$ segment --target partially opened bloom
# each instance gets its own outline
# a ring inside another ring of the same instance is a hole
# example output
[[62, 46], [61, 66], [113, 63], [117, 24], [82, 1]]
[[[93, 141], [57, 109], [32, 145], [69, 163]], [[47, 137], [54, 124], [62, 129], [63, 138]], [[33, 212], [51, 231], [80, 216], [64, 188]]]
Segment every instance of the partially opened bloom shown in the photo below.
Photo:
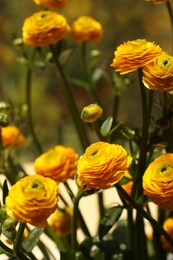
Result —
[[49, 225], [53, 228], [57, 235], [57, 236], [62, 237], [69, 235], [71, 232], [71, 228], [73, 212], [72, 208], [71, 208], [68, 206], [64, 207], [66, 208], [60, 209], [58, 208], [50, 217], [48, 221]]
[[143, 186], [145, 193], [154, 203], [158, 205], [162, 208], [166, 210], [173, 210], [173, 153], [169, 153], [161, 155], [157, 158], [150, 164], [149, 165], [145, 172], [143, 176]]
[[129, 167], [130, 167], [132, 159], [129, 155], [128, 157], [126, 150], [120, 145], [116, 144], [111, 144], [104, 142], [97, 142], [90, 145], [86, 150], [84, 154], [80, 156], [77, 167], [77, 183], [83, 190], [100, 189], [105, 189], [110, 187], [116, 183], [122, 178]]
[[91, 123], [95, 121], [101, 117], [103, 110], [100, 106], [95, 103], [96, 104], [91, 104], [87, 106], [84, 107], [82, 111], [81, 116], [82, 120], [85, 122]]
[[78, 155], [74, 149], [73, 148], [59, 145], [57, 145], [44, 153], [37, 158], [34, 163], [34, 166], [36, 173], [46, 177], [48, 177], [56, 181], [57, 182], [64, 182], [68, 180], [69, 179], [73, 179], [76, 171], [76, 167], [78, 159]]
[[171, 56], [165, 53], [162, 53], [162, 54], [158, 56], [150, 63], [143, 67], [143, 81], [145, 86], [150, 89], [155, 90], [159, 90], [167, 92], [173, 91], [173, 56]]
[[[164, 221], [163, 226], [164, 230], [169, 234], [172, 239], [173, 239], [173, 217], [170, 217], [168, 218]], [[164, 249], [168, 251], [173, 253], [173, 248], [164, 236], [161, 236], [161, 242]]]
[[14, 146], [15, 147], [20, 146], [25, 141], [25, 137], [24, 136], [17, 127], [13, 125], [8, 125], [10, 126], [2, 127], [1, 130], [2, 143], [4, 147]]
[[59, 9], [63, 9], [65, 6], [67, 2], [67, 0], [34, 0], [34, 2], [38, 5], [40, 5], [44, 7], [52, 9], [57, 9], [55, 8]]
[[69, 33], [70, 29], [69, 25], [67, 23], [66, 18], [62, 15], [55, 12], [44, 10], [46, 11], [42, 11], [35, 13], [31, 16], [25, 19], [22, 29], [23, 33], [23, 39], [24, 43], [30, 46], [42, 46], [51, 44], [56, 42], [62, 39]]
[[13, 185], [9, 192], [8, 196], [6, 198], [6, 207], [7, 215], [13, 219], [31, 224], [31, 225], [39, 227], [43, 227], [47, 225], [47, 219], [55, 210], [57, 206], [59, 189], [56, 182], [49, 178], [44, 177], [39, 175], [31, 175], [33, 176], [28, 176], [21, 179]]
[[103, 32], [102, 25], [97, 21], [91, 17], [87, 16], [82, 16], [80, 17], [74, 21], [71, 27], [71, 32], [73, 40], [79, 42], [87, 42], [85, 41], [97, 42], [101, 40]]
[[128, 41], [118, 46], [114, 53], [114, 57], [113, 61], [111, 65], [113, 67], [115, 67], [115, 71], [120, 72], [120, 74], [124, 74], [132, 72], [144, 66], [152, 61], [156, 56], [162, 52], [162, 50], [158, 44], [157, 46], [154, 42], [150, 42], [144, 39], [136, 39], [138, 40]]

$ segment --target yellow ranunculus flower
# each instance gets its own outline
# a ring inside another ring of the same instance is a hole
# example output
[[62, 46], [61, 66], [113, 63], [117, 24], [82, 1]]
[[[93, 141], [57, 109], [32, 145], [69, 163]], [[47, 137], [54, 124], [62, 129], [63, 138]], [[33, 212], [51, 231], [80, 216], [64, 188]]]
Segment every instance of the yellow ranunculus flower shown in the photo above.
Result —
[[57, 182], [64, 182], [68, 180], [69, 179], [73, 179], [76, 171], [76, 168], [78, 159], [78, 155], [73, 148], [59, 145], [56, 146], [50, 149], [38, 157], [35, 161], [34, 166], [36, 173], [46, 177], [48, 177], [56, 181]]
[[4, 147], [7, 147], [12, 146], [16, 147], [22, 144], [25, 140], [25, 138], [23, 134], [22, 135], [20, 131], [16, 126], [12, 125], [10, 125], [6, 127], [2, 127], [1, 129], [2, 143]]
[[33, 176], [28, 176], [21, 179], [13, 185], [9, 192], [8, 196], [6, 198], [6, 207], [7, 215], [11, 218], [19, 221], [28, 223], [34, 226], [43, 227], [47, 225], [47, 219], [55, 210], [57, 206], [58, 196], [59, 190], [56, 182], [49, 178], [44, 177], [39, 175], [31, 175]]
[[71, 27], [71, 32], [73, 40], [79, 42], [84, 42], [89, 41], [94, 42], [98, 42], [101, 40], [103, 33], [102, 25], [99, 22], [92, 18], [88, 16], [82, 16], [80, 17], [74, 21]]
[[22, 30], [23, 32], [23, 39], [24, 43], [30, 46], [43, 46], [51, 44], [56, 42], [62, 39], [69, 33], [70, 29], [70, 28], [64, 16], [55, 12], [44, 10], [46, 11], [42, 11], [35, 13], [31, 16], [25, 19]]
[[154, 42], [150, 42], [144, 39], [136, 39], [138, 40], [128, 41], [122, 44], [116, 49], [114, 53], [114, 57], [113, 61], [111, 65], [113, 67], [115, 67], [115, 71], [120, 72], [121, 75], [132, 72], [144, 66], [152, 61], [156, 56], [162, 52], [162, 50], [158, 44], [157, 46]]
[[77, 167], [77, 183], [82, 189], [86, 191], [92, 189], [105, 189], [110, 187], [116, 183], [122, 178], [129, 167], [130, 167], [132, 159], [130, 156], [127, 156], [127, 152], [121, 145], [115, 144], [111, 144], [104, 142], [99, 142], [92, 144], [88, 147], [83, 155], [79, 159]]
[[[168, 218], [164, 221], [163, 226], [164, 230], [169, 234], [172, 239], [173, 239], [173, 217], [170, 217]], [[163, 246], [164, 249], [168, 251], [173, 253], [173, 248], [170, 244], [163, 235], [162, 237], [161, 235], [161, 242]]]
[[99, 118], [101, 117], [103, 110], [99, 105], [95, 104], [91, 104], [83, 108], [81, 115], [81, 118], [83, 121], [91, 123], [95, 121]]
[[47, 8], [54, 9], [63, 9], [65, 6], [67, 2], [67, 0], [34, 0], [34, 1], [37, 5], [41, 5]]
[[71, 228], [73, 212], [72, 208], [71, 208], [68, 206], [63, 209], [57, 209], [50, 217], [48, 221], [49, 225], [54, 229], [56, 233], [59, 237], [63, 237], [69, 235], [71, 232]]
[[162, 53], [162, 54], [158, 56], [150, 63], [143, 67], [143, 80], [144, 84], [147, 88], [155, 90], [159, 90], [167, 92], [173, 91], [173, 56], [171, 56], [165, 53]]
[[173, 210], [173, 153], [169, 153], [161, 155], [157, 158], [151, 163], [150, 163], [143, 176], [143, 186], [145, 193], [154, 203], [158, 205], [162, 208], [166, 210]]

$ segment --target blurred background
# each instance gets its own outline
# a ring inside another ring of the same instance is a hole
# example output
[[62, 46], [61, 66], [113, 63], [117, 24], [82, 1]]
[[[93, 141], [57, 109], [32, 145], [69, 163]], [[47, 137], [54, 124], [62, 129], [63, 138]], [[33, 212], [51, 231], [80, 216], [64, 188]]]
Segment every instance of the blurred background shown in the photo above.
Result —
[[[73, 20], [82, 15], [89, 15], [98, 20], [103, 25], [104, 35], [102, 41], [98, 44], [88, 43], [88, 59], [92, 58], [94, 54], [91, 50], [98, 50], [97, 62], [104, 71], [109, 74], [113, 74], [113, 68], [109, 67], [114, 56], [114, 52], [117, 46], [125, 41], [132, 40], [139, 38], [145, 38], [149, 41], [154, 41], [170, 54], [172, 51], [172, 44], [171, 25], [166, 5], [155, 5], [144, 0], [116, 0], [112, 1], [108, 0], [69, 0], [64, 10], [58, 11], [66, 17], [69, 24], [73, 23]], [[31, 15], [35, 12], [44, 9], [38, 6], [31, 0], [19, 0], [11, 1], [1, 0], [0, 19], [0, 100], [9, 101], [14, 105], [16, 116], [15, 120], [23, 120], [24, 130], [27, 136], [27, 126], [25, 118], [25, 104], [26, 100], [25, 87], [26, 68], [22, 62], [22, 58], [18, 48], [13, 43], [14, 38], [20, 38], [22, 35], [22, 26], [25, 18]], [[78, 140], [68, 112], [62, 92], [60, 83], [53, 65], [34, 67], [32, 86], [32, 102], [35, 128], [40, 140], [45, 149], [49, 148], [57, 143], [62, 143], [65, 145], [73, 146], [77, 144]], [[135, 75], [132, 75], [132, 84], [123, 94], [120, 103], [120, 108], [118, 114], [118, 119], [127, 122], [131, 124], [140, 125], [140, 106], [138, 110], [138, 105], [140, 101], [139, 91]], [[84, 76], [81, 68], [80, 45], [73, 42], [68, 37], [68, 47], [74, 49], [66, 65], [66, 72], [70, 78], [76, 78], [82, 80]], [[99, 97], [103, 101], [105, 111], [108, 116], [112, 114], [113, 96], [114, 90], [111, 84], [108, 84], [104, 77], [100, 77], [96, 86], [96, 91]], [[93, 101], [90, 96], [84, 88], [74, 83], [72, 87], [79, 110]], [[28, 137], [25, 152], [29, 161], [35, 157], [36, 152], [32, 146], [32, 142], [30, 137]], [[29, 53], [31, 48], [28, 48]]]

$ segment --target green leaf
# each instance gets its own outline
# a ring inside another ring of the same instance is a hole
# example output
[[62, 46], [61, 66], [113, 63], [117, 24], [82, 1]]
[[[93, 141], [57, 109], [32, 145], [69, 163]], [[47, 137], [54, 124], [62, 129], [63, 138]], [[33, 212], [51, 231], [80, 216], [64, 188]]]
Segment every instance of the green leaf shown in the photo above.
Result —
[[5, 180], [3, 184], [3, 204], [5, 204], [5, 199], [8, 194], [9, 190], [7, 184], [7, 180]]
[[99, 239], [102, 240], [102, 239], [109, 231], [118, 220], [119, 219], [121, 215], [123, 210], [123, 206], [118, 205], [118, 206], [113, 207], [107, 210], [106, 214], [105, 215], [101, 221], [99, 228]]
[[72, 49], [69, 49], [62, 51], [59, 56], [59, 61], [61, 65], [64, 65], [65, 64], [72, 53], [74, 51]]
[[113, 117], [111, 116], [107, 118], [103, 123], [100, 130], [103, 137], [104, 136], [105, 137], [109, 135], [110, 130], [112, 126], [113, 121]]
[[44, 228], [34, 228], [30, 233], [28, 237], [24, 239], [24, 240], [22, 244], [23, 249], [27, 252], [31, 252], [34, 247], [38, 244], [40, 237], [41, 233], [42, 234], [44, 230]]
[[119, 182], [120, 185], [122, 185], [126, 184], [131, 181], [133, 181], [132, 178], [129, 178], [124, 176]]

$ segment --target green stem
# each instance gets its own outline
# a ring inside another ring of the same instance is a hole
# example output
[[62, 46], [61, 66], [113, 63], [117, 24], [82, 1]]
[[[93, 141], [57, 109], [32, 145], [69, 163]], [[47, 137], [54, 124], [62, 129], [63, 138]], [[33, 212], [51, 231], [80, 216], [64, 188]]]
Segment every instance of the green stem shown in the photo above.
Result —
[[62, 81], [63, 83], [63, 87], [64, 95], [66, 99], [68, 108], [72, 118], [77, 131], [78, 135], [80, 139], [81, 144], [84, 150], [89, 146], [89, 141], [83, 123], [80, 118], [78, 110], [68, 82], [65, 74], [59, 61], [57, 56], [53, 45], [50, 45], [50, 49], [52, 53], [54, 60]]
[[139, 155], [138, 166], [138, 173], [133, 187], [132, 194], [133, 198], [134, 197], [136, 193], [139, 197], [142, 193], [142, 177], [144, 173], [146, 166], [147, 145], [148, 135], [148, 121], [149, 123], [148, 115], [146, 91], [144, 84], [143, 86], [142, 77], [142, 71], [140, 68], [138, 71], [139, 76], [140, 90], [141, 94], [142, 110], [142, 134], [141, 138]]
[[14, 253], [12, 249], [8, 247], [0, 240], [0, 246], [2, 249], [10, 254], [13, 254]]
[[150, 222], [154, 229], [161, 235], [163, 235], [173, 248], [173, 240], [169, 235], [156, 220], [151, 217], [139, 204], [135, 202], [129, 194], [122, 188], [120, 184], [116, 183], [115, 186], [119, 192], [120, 192], [133, 208], [135, 208], [138, 212], [139, 213], [146, 219]]
[[[36, 135], [34, 127], [32, 111], [31, 98], [31, 86], [32, 70], [32, 65], [29, 65], [27, 70], [26, 77], [26, 101], [28, 112], [28, 124], [30, 131], [31, 134], [35, 145], [40, 155], [43, 151], [41, 146]], [[34, 58], [32, 57], [31, 62], [31, 64]], [[33, 55], [34, 57], [34, 54]]]
[[88, 56], [86, 52], [87, 52], [87, 42], [85, 42], [81, 44], [81, 53], [83, 65], [83, 69], [84, 71], [85, 77], [87, 81], [89, 89], [88, 89], [90, 93], [96, 102], [98, 102], [102, 107], [101, 103], [100, 99], [99, 99], [94, 87], [91, 77], [91, 76], [88, 66], [87, 58]]
[[100, 221], [103, 217], [105, 212], [104, 205], [104, 201], [103, 192], [99, 192], [98, 195], [98, 201], [99, 209]]
[[97, 121], [95, 121], [91, 123], [93, 128], [94, 129], [97, 136], [99, 140], [104, 142], [105, 141], [106, 141], [104, 137], [102, 135], [100, 131], [99, 125], [98, 125]]
[[79, 190], [77, 195], [75, 199], [74, 198], [73, 213], [72, 227], [71, 242], [71, 248], [73, 253], [75, 253], [77, 248], [77, 229], [78, 223], [79, 207], [78, 208], [80, 199], [84, 196], [84, 194], [83, 190]]

